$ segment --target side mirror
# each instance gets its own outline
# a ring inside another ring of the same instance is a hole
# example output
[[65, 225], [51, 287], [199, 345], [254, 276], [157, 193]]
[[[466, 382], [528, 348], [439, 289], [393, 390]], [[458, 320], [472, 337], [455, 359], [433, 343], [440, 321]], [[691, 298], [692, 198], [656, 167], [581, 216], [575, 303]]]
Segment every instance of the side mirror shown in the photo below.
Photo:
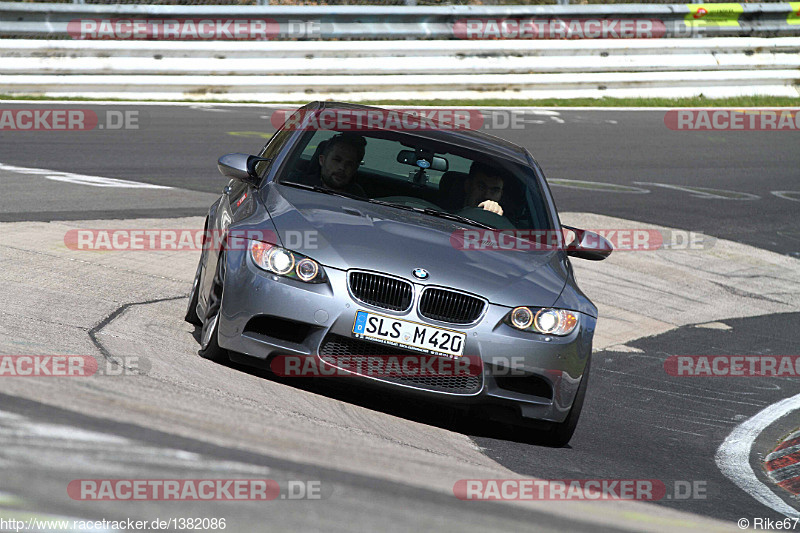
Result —
[[614, 248], [612, 244], [606, 239], [597, 233], [590, 231], [567, 226], [562, 227], [575, 232], [575, 239], [565, 247], [569, 256], [590, 260], [604, 260], [611, 254]]
[[268, 162], [272, 160], [251, 155], [240, 153], [227, 154], [219, 158], [218, 163], [218, 168], [221, 174], [229, 178], [244, 182], [254, 186], [258, 186], [259, 178], [258, 173], [256, 170], [256, 164], [260, 162]]

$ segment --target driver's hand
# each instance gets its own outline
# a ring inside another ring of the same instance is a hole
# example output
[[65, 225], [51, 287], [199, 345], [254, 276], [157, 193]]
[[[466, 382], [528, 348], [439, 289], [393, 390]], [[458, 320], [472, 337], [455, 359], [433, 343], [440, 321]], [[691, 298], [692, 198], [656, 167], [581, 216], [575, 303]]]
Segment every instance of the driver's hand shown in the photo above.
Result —
[[477, 205], [485, 210], [486, 210], [501, 216], [503, 215], [503, 210], [501, 206], [496, 202], [491, 200], [487, 200]]

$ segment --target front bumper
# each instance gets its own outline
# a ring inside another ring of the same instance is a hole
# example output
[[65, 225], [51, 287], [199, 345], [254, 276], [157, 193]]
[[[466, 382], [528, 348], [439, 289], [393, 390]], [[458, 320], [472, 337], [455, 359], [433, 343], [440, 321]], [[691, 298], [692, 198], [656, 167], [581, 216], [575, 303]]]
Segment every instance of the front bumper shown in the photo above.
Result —
[[[246, 250], [234, 250], [226, 255], [228, 262], [219, 326], [219, 345], [237, 354], [237, 360], [264, 367], [277, 355], [319, 356], [321, 346], [328, 350], [331, 341], [365, 343], [377, 350], [385, 346], [353, 338], [352, 329], [357, 309], [366, 310], [403, 319], [466, 332], [465, 355], [479, 356], [485, 366], [477, 388], [469, 391], [450, 391], [413, 383], [369, 377], [358, 377], [375, 385], [442, 400], [468, 404], [492, 404], [516, 409], [523, 418], [562, 422], [569, 412], [589, 358], [596, 319], [582, 313], [579, 327], [567, 337], [546, 336], [517, 331], [502, 321], [511, 308], [491, 303], [478, 324], [462, 327], [430, 320], [417, 313], [417, 301], [423, 285], [410, 278], [404, 278], [414, 285], [415, 300], [409, 311], [399, 313], [365, 304], [351, 297], [347, 284], [347, 272], [325, 266], [328, 279], [326, 283], [308, 284], [271, 274], [255, 267]], [[272, 320], [281, 326], [264, 329], [258, 327], [259, 322], [267, 324]]]

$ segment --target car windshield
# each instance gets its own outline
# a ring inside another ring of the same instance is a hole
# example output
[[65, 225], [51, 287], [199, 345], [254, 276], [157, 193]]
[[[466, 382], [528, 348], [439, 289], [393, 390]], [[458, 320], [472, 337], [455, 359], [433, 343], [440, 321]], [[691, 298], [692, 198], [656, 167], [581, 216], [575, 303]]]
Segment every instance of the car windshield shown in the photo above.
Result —
[[344, 132], [329, 130], [307, 131], [292, 153], [277, 180], [280, 184], [304, 188], [327, 194], [336, 194], [364, 201], [383, 204], [399, 209], [414, 210], [434, 217], [445, 218], [471, 225], [496, 229], [527, 229], [544, 230], [552, 227], [546, 204], [532, 168], [502, 159], [492, 159], [457, 146], [398, 132], [375, 131]]

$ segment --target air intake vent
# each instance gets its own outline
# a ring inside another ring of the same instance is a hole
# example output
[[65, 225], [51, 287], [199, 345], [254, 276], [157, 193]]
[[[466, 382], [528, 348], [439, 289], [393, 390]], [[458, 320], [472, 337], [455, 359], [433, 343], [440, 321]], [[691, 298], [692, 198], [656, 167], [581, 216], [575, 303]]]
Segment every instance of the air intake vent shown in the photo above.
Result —
[[396, 311], [404, 311], [410, 308], [412, 301], [413, 291], [410, 283], [394, 278], [377, 274], [362, 272], [350, 272], [349, 277], [349, 283], [351, 291], [355, 298], [363, 302], [374, 306]]
[[[333, 334], [328, 334], [319, 349], [320, 356], [332, 356], [325, 360], [345, 370], [358, 373], [358, 368], [368, 368], [370, 358], [375, 358], [400, 357], [407, 355], [433, 357], [410, 351]], [[466, 375], [413, 376], [415, 375], [372, 378], [381, 381], [428, 391], [460, 395], [473, 395], [479, 393], [483, 386], [483, 374], [481, 369], [476, 370], [472, 368]]]
[[484, 301], [466, 294], [437, 288], [427, 288], [422, 294], [419, 305], [419, 313], [423, 316], [435, 320], [456, 324], [469, 324], [477, 320], [483, 312], [485, 305]]

